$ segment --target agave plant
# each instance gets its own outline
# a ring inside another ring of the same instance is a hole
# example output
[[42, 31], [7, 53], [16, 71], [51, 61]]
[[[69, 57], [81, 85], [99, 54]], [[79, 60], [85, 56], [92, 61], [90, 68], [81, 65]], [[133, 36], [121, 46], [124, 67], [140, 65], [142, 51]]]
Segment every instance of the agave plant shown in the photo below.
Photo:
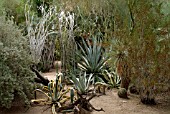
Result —
[[93, 78], [93, 74], [89, 74], [89, 75], [88, 77], [85, 71], [83, 75], [82, 75], [81, 71], [78, 78], [77, 79], [76, 75], [73, 75], [72, 73], [72, 79], [71, 80], [75, 86], [76, 89], [80, 94], [84, 94], [88, 93], [90, 85], [90, 81], [91, 82]]
[[119, 87], [121, 79], [120, 78], [114, 71], [110, 72], [108, 70], [104, 70], [102, 73], [102, 75], [104, 79], [103, 81], [103, 79], [99, 77], [95, 77], [96, 80], [94, 81], [93, 82], [95, 88], [94, 89], [95, 91], [93, 92], [103, 93], [101, 94], [106, 94], [105, 91], [105, 89], [109, 87], [110, 88]]
[[[105, 111], [101, 108], [102, 109], [98, 109], [94, 108], [90, 102], [90, 100], [94, 98], [97, 95], [95, 94], [88, 94], [90, 91], [89, 87], [90, 87], [91, 82], [93, 78], [93, 74], [86, 74], [86, 72], [82, 73], [84, 74], [80, 73], [78, 78], [77, 76], [76, 78], [76, 75], [72, 74], [70, 80], [74, 85], [75, 89], [73, 90], [72, 88], [70, 93], [71, 99], [71, 103], [64, 106], [59, 107], [55, 110], [58, 112], [73, 111], [75, 111], [73, 112], [77, 114], [81, 113], [80, 114], [87, 112], [89, 113], [93, 111], [93, 110], [98, 111]], [[77, 95], [77, 98], [76, 96], [74, 100], [73, 97], [74, 99], [74, 93], [78, 94]]]
[[89, 75], [84, 72], [84, 74], [80, 73], [78, 79], [75, 74], [74, 76], [73, 73], [71, 78], [71, 80], [75, 86], [75, 90], [77, 94], [77, 99], [76, 97], [75, 101], [70, 104], [66, 106], [60, 107], [58, 108], [58, 112], [62, 111], [64, 109], [69, 110], [73, 110], [73, 108], [75, 113], [79, 113], [81, 114], [85, 112], [88, 112], [89, 113], [93, 111], [93, 110], [98, 111], [105, 111], [101, 108], [102, 109], [98, 109], [94, 108], [90, 102], [90, 100], [96, 96], [97, 95], [93, 94], [90, 97], [89, 94], [90, 90], [89, 88], [93, 78], [93, 74], [89, 74]]
[[114, 87], [118, 87], [120, 84], [121, 79], [114, 71], [110, 72], [108, 70], [104, 70], [103, 74], [105, 79], [109, 82], [108, 83], [109, 87], [113, 88]]
[[39, 104], [47, 104], [52, 105], [52, 113], [55, 114], [56, 114], [56, 107], [61, 107], [62, 105], [63, 104], [70, 99], [70, 96], [65, 95], [70, 91], [72, 97], [71, 100], [73, 99], [74, 95], [73, 90], [70, 90], [69, 88], [65, 90], [63, 85], [62, 84], [61, 80], [62, 76], [61, 74], [57, 74], [56, 77], [56, 81], [52, 80], [49, 82], [48, 86], [44, 86], [42, 90], [41, 89], [37, 89], [34, 91], [38, 91], [46, 95], [47, 97], [47, 99], [35, 99], [31, 100], [32, 103]]
[[101, 72], [104, 67], [106, 60], [107, 62], [108, 57], [105, 57], [106, 53], [105, 55], [104, 52], [102, 50], [101, 44], [102, 44], [101, 40], [97, 40], [97, 38], [92, 38], [92, 44], [87, 38], [87, 42], [86, 43], [84, 39], [82, 39], [83, 45], [82, 47], [80, 44], [78, 44], [80, 48], [81, 52], [82, 53], [77, 53], [77, 54], [81, 59], [81, 61], [79, 63], [80, 68], [88, 73], [101, 73]]

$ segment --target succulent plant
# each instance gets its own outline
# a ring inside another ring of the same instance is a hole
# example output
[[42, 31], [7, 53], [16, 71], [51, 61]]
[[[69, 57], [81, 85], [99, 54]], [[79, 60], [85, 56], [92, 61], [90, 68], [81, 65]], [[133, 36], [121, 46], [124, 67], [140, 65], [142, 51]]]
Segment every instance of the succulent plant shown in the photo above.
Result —
[[127, 90], [124, 88], [120, 88], [118, 91], [118, 96], [121, 98], [128, 98], [127, 95]]
[[[71, 99], [71, 102], [73, 101], [74, 94], [72, 89], [64, 89], [63, 85], [62, 84], [62, 74], [57, 73], [55, 82], [54, 80], [52, 80], [50, 81], [48, 85], [49, 86], [44, 86], [42, 90], [41, 89], [37, 89], [34, 91], [38, 91], [46, 95], [47, 97], [47, 99], [35, 99], [31, 100], [31, 102], [36, 104], [40, 104], [44, 103], [45, 104], [43, 105], [48, 104], [52, 105], [52, 113], [55, 114], [56, 114], [56, 107], [61, 107], [62, 105], [63, 104], [70, 99]], [[65, 95], [70, 91], [70, 96]], [[70, 97], [71, 95], [71, 98]]]
[[81, 71], [78, 77], [75, 77], [77, 76], [72, 74], [71, 80], [75, 86], [75, 87], [80, 94], [86, 94], [89, 90], [90, 82], [92, 81], [93, 75], [93, 74], [88, 75], [88, 73], [87, 75], [85, 71], [83, 75], [82, 75]]
[[105, 79], [106, 79], [108, 84], [111, 88], [116, 87], [118, 87], [120, 85], [121, 79], [120, 78], [114, 71], [110, 72], [108, 70], [104, 70], [103, 74]]
[[86, 43], [84, 39], [82, 39], [83, 43], [83, 46], [82, 46], [79, 44], [78, 44], [80, 48], [81, 52], [82, 53], [77, 53], [77, 54], [81, 59], [81, 61], [79, 63], [80, 69], [86, 71], [88, 73], [101, 73], [101, 72], [104, 67], [105, 63], [108, 59], [109, 58], [105, 56], [107, 55], [102, 51], [101, 43], [102, 44], [101, 40], [97, 40], [97, 38], [92, 38], [92, 42], [90, 42], [87, 38], [87, 42]]

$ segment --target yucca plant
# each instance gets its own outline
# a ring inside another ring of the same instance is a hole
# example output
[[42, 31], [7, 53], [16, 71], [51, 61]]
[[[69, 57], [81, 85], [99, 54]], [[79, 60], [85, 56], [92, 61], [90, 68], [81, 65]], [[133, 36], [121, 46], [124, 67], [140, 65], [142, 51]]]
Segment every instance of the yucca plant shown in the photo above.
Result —
[[88, 73], [92, 73], [96, 74], [97, 73], [101, 73], [101, 72], [104, 67], [106, 60], [107, 62], [108, 57], [105, 57], [106, 53], [105, 55], [103, 51], [102, 50], [102, 46], [101, 48], [102, 41], [97, 39], [98, 38], [92, 38], [92, 42], [90, 42], [87, 38], [87, 42], [83, 39], [82, 38], [83, 46], [79, 45], [81, 44], [78, 44], [80, 48], [81, 52], [82, 53], [77, 53], [77, 54], [81, 59], [80, 63], [79, 61], [79, 65], [81, 69], [81, 70], [86, 71]]
[[[121, 81], [120, 86], [121, 88], [125, 88], [128, 89], [130, 83], [131, 77], [131, 70], [129, 62], [127, 57], [128, 55], [128, 51], [129, 47], [127, 45], [125, 41], [121, 41], [118, 39], [112, 39], [111, 42], [112, 43], [111, 46], [110, 50], [111, 50], [109, 54], [110, 54], [111, 58], [108, 62], [111, 67], [112, 70], [114, 71], [115, 75], [119, 76]], [[107, 72], [106, 74], [108, 74]]]

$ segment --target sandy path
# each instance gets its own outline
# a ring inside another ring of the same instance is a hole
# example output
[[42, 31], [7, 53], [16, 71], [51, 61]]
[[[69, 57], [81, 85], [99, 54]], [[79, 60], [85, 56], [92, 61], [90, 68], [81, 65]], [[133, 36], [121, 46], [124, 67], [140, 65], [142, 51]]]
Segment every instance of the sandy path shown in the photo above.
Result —
[[[56, 78], [56, 69], [51, 69], [50, 71], [46, 73], [42, 73], [42, 75], [50, 80], [55, 80]], [[56, 61], [55, 63], [55, 67], [57, 63], [58, 65], [58, 72], [61, 72], [61, 61]]]
[[[166, 102], [164, 102], [160, 101], [160, 104], [153, 106], [149, 106], [145, 105], [140, 102], [139, 96], [134, 95], [130, 94], [129, 99], [122, 99], [117, 96], [117, 90], [115, 89], [111, 91], [108, 91], [106, 95], [105, 96], [101, 96], [97, 98], [97, 97], [93, 99], [92, 100], [91, 102], [95, 107], [100, 108], [102, 107], [105, 111], [106, 112], [93, 112], [93, 114], [170, 114], [170, 101], [167, 105]], [[161, 107], [164, 105], [166, 107]]]

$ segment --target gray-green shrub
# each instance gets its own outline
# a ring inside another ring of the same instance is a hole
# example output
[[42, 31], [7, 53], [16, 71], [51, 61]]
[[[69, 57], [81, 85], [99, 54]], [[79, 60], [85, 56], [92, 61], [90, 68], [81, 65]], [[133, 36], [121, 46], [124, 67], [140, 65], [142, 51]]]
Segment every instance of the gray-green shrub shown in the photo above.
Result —
[[33, 77], [34, 76], [30, 69], [31, 61], [29, 52], [29, 48], [28, 43], [26, 38], [22, 36], [22, 35], [18, 28], [14, 25], [12, 21], [8, 20], [6, 20], [4, 16], [1, 16], [0, 19], [0, 106], [3, 107], [10, 108], [13, 101], [15, 97], [21, 97], [25, 103], [28, 102], [28, 94], [32, 93], [31, 92]]

